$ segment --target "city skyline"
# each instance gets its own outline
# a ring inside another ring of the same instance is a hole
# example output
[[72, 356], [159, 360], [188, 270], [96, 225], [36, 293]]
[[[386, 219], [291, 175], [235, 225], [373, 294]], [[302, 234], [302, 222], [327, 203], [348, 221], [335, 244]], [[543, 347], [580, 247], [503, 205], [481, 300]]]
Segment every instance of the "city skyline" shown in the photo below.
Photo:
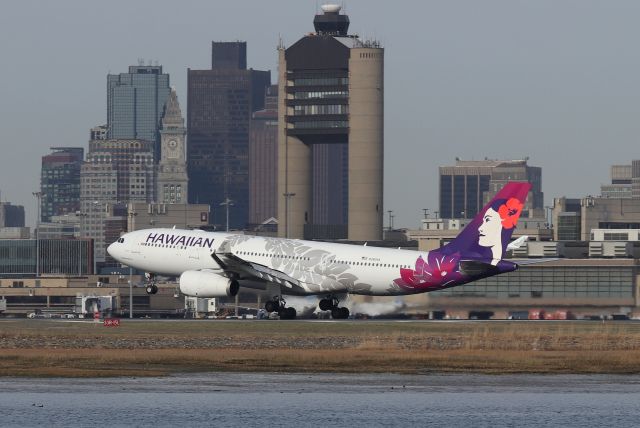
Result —
[[[638, 130], [635, 101], [640, 95], [640, 86], [634, 83], [640, 60], [634, 56], [634, 41], [640, 33], [633, 20], [640, 10], [638, 3], [621, 1], [609, 6], [592, 1], [576, 3], [543, 1], [532, 4], [501, 2], [422, 3], [391, 7], [382, 2], [350, 0], [346, 9], [353, 31], [362, 37], [379, 39], [385, 48], [385, 211], [394, 210], [396, 226], [416, 227], [424, 207], [434, 210], [438, 202], [438, 166], [452, 163], [454, 159], [510, 159], [530, 157], [532, 164], [542, 167], [546, 205], [556, 196], [579, 197], [596, 193], [609, 179], [609, 165], [627, 163], [638, 155], [632, 150]], [[259, 3], [242, 1], [222, 7], [203, 2], [190, 3], [177, 12], [166, 3], [139, 2], [122, 9], [117, 1], [106, 5], [67, 0], [54, 4], [42, 3], [34, 13], [32, 5], [14, 2], [4, 9], [0, 21], [0, 35], [5, 79], [0, 108], [3, 160], [0, 166], [0, 187], [3, 199], [25, 207], [29, 224], [34, 224], [36, 202], [31, 193], [39, 189], [40, 161], [50, 146], [88, 146], [88, 129], [106, 122], [105, 75], [122, 71], [142, 57], [157, 61], [171, 77], [182, 105], [186, 106], [186, 69], [208, 69], [206, 51], [212, 41], [247, 40], [249, 65], [275, 73], [279, 38], [287, 47], [307, 33], [318, 3], [282, 1]], [[567, 159], [571, 160], [575, 173], [567, 174]]]

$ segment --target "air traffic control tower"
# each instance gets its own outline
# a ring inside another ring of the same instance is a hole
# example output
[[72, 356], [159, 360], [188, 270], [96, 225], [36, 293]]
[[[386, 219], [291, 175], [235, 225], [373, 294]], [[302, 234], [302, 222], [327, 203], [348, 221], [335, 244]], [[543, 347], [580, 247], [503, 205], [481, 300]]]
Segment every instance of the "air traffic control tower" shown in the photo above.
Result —
[[348, 34], [349, 20], [338, 5], [324, 5], [314, 20], [315, 32], [305, 36], [288, 48], [279, 47], [278, 172], [278, 234], [282, 237], [313, 239], [344, 239], [364, 241], [382, 239], [383, 203], [383, 94], [384, 50], [377, 41], [363, 41], [356, 36]]

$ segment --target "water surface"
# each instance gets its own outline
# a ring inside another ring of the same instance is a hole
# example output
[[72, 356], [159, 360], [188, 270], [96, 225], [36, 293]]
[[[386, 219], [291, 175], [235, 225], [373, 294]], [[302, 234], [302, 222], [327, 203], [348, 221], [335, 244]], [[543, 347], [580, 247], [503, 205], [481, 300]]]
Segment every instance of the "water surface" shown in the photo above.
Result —
[[220, 373], [214, 374], [180, 375], [158, 378], [74, 379], [39, 379], [5, 378], [0, 380], [0, 426], [93, 426], [104, 424], [112, 426], [269, 426], [328, 426], [364, 425], [375, 426], [507, 426], [536, 427], [552, 425], [589, 427], [612, 426], [636, 426], [640, 420], [640, 376], [584, 375], [509, 375], [499, 376], [477, 375], [378, 375]]

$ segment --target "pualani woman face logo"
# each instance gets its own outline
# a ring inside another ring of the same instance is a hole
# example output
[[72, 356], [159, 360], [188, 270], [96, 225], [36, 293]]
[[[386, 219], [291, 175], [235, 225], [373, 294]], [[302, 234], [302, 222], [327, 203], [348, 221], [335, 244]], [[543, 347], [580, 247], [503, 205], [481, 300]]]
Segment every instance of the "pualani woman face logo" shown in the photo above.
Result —
[[496, 245], [502, 245], [502, 241], [501, 237], [502, 233], [502, 220], [500, 217], [499, 213], [490, 207], [488, 208], [478, 229], [479, 235], [479, 245], [485, 247], [492, 247]]
[[486, 211], [478, 228], [479, 236], [478, 244], [483, 247], [491, 248], [492, 254], [491, 264], [496, 265], [502, 259], [503, 253], [503, 247], [506, 243], [506, 239], [503, 239], [503, 230], [508, 230], [514, 228], [522, 211], [523, 205], [517, 198], [511, 198], [507, 200], [499, 200], [494, 202]]

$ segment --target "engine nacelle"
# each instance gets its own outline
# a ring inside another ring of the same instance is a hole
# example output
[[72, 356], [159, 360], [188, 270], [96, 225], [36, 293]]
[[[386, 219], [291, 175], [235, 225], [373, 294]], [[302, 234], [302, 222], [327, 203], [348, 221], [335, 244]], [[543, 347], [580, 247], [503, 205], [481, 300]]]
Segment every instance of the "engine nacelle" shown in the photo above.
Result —
[[232, 297], [238, 294], [239, 284], [237, 280], [230, 279], [217, 273], [205, 271], [186, 271], [180, 277], [179, 281], [180, 287], [180, 291], [184, 294], [189, 296], [206, 298], [225, 297]]

